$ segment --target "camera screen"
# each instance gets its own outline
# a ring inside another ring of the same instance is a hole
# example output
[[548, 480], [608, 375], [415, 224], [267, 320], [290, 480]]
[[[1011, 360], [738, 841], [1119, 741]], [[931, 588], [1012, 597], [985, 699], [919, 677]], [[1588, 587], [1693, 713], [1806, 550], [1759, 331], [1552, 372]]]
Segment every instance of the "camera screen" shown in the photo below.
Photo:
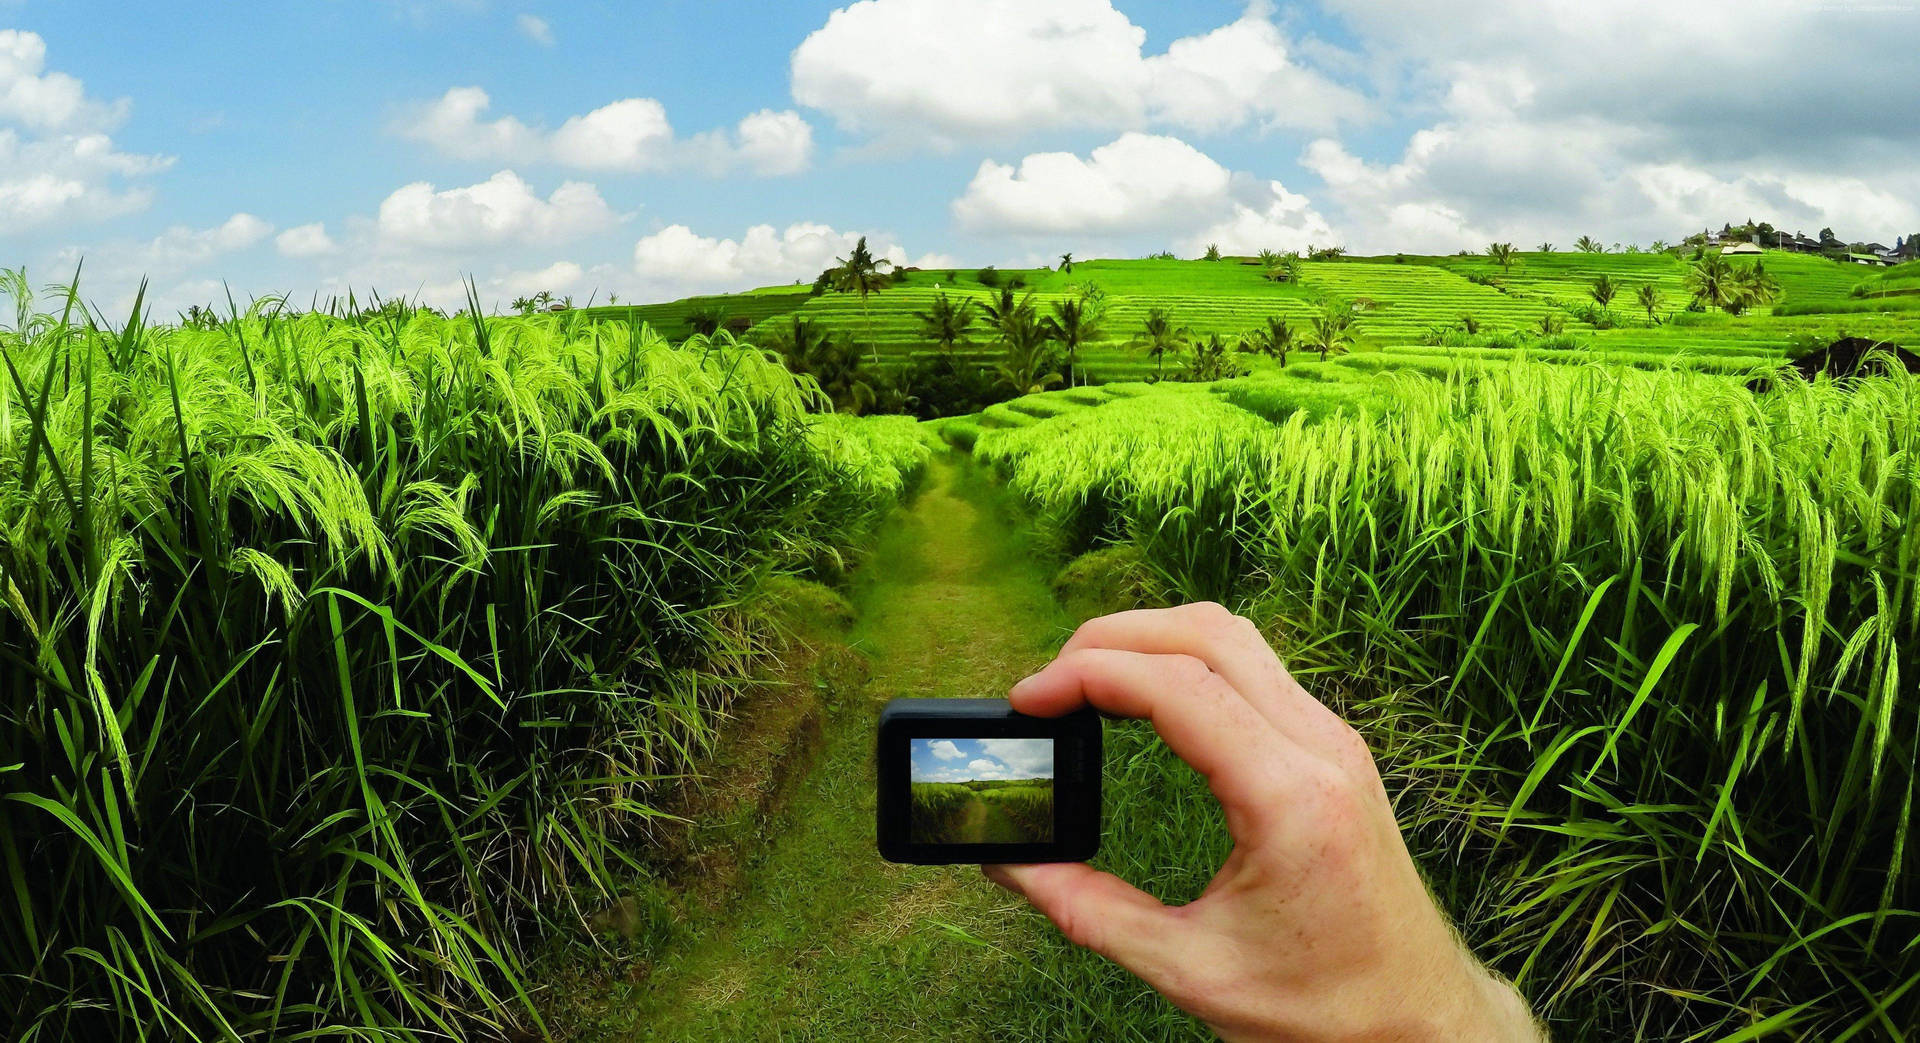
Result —
[[955, 738], [913, 738], [910, 745], [910, 833], [913, 844], [1050, 843], [1054, 838], [1054, 738]]

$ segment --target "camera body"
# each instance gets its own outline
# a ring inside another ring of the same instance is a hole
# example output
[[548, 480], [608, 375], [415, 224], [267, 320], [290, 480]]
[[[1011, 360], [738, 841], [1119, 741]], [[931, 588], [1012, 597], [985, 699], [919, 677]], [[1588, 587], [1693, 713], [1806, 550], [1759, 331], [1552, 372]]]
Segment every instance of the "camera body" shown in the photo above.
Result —
[[1055, 719], [1018, 714], [1005, 699], [893, 699], [882, 711], [877, 732], [877, 836], [880, 855], [892, 862], [919, 864], [1062, 862], [1091, 859], [1099, 847], [1101, 816], [1102, 725], [1098, 714], [1089, 708]]

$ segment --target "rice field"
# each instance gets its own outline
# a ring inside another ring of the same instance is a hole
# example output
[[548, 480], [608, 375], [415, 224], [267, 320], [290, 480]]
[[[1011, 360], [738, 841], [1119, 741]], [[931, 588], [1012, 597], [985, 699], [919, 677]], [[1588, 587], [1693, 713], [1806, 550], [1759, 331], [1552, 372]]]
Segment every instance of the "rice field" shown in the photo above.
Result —
[[[1489, 339], [1538, 337], [1543, 320], [1562, 327], [1600, 360], [1647, 368], [1675, 359], [1725, 373], [1779, 361], [1795, 346], [1852, 335], [1909, 343], [1920, 340], [1920, 314], [1902, 292], [1903, 269], [1882, 272], [1807, 255], [1769, 250], [1761, 259], [1782, 289], [1777, 303], [1743, 316], [1688, 311], [1684, 260], [1667, 253], [1597, 253], [1520, 251], [1506, 270], [1484, 255], [1394, 255], [1303, 262], [1300, 283], [1272, 282], [1252, 257], [1214, 261], [1086, 259], [1067, 270], [1002, 271], [1002, 280], [1019, 279], [1042, 313], [1096, 286], [1102, 297], [1100, 334], [1081, 351], [1084, 372], [1096, 383], [1144, 379], [1157, 372], [1154, 362], [1132, 343], [1150, 311], [1160, 309], [1197, 338], [1217, 333], [1232, 343], [1276, 317], [1301, 331], [1328, 301], [1356, 308], [1355, 353], [1429, 347], [1439, 331], [1458, 328], [1468, 319], [1476, 329], [1461, 346], [1482, 347]], [[704, 308], [754, 325], [758, 336], [796, 315], [851, 339], [887, 367], [938, 356], [916, 318], [940, 293], [984, 303], [998, 291], [980, 283], [976, 269], [914, 271], [900, 284], [867, 297], [834, 293], [811, 295], [789, 286], [626, 309], [593, 309], [592, 317], [646, 320], [670, 338], [687, 336], [686, 314]], [[1005, 350], [982, 325], [952, 355], [963, 364], [994, 366]], [[1585, 320], [1592, 283], [1603, 274], [1621, 288], [1610, 309], [1612, 328], [1596, 329]], [[1655, 287], [1657, 305], [1652, 321], [1633, 298], [1641, 284]], [[1248, 359], [1254, 369], [1273, 368], [1271, 361]]]
[[[1914, 564], [1920, 560], [1920, 379], [1792, 385], [1759, 397], [1734, 380], [1696, 371], [1513, 360], [1483, 364], [1444, 360], [1424, 369], [1383, 371], [1329, 409], [1289, 389], [1343, 386], [1295, 377], [1225, 382], [1218, 393], [1139, 394], [1015, 427], [981, 427], [973, 448], [1072, 550], [1133, 545], [1178, 599], [1220, 598], [1282, 635], [1294, 664], [1363, 723], [1425, 870], [1479, 952], [1516, 981], [1551, 1023], [1578, 1038], [1902, 1038], [1920, 1019], [1920, 884], [1908, 846], [1920, 725], [1913, 692], [1920, 623]], [[1110, 868], [1171, 894], [1192, 893], [1221, 852], [1130, 815], [1109, 842]], [[1184, 806], [1205, 796], [1188, 774], [1143, 745], [1109, 781], [1121, 806]], [[1064, 950], [1043, 961], [1065, 988], [1092, 987], [1098, 972]]]
[[823, 415], [819, 394], [764, 355], [722, 338], [675, 345], [638, 326], [587, 323], [576, 316], [505, 319], [390, 313], [359, 319], [290, 311], [268, 299], [212, 330], [98, 322], [68, 294], [39, 309], [14, 279], [11, 324], [0, 332], [0, 882], [0, 997], [16, 1039], [496, 1038], [544, 1031], [527, 967], [531, 949], [650, 867], [660, 794], [704, 756], [733, 697], [773, 646], [752, 597], [762, 580], [847, 554], [912, 481], [930, 450], [912, 420]]
[[[921, 272], [867, 299], [798, 287], [512, 318], [394, 308], [366, 315], [303, 313], [266, 298], [203, 329], [97, 316], [71, 291], [34, 299], [20, 278], [0, 292], [0, 847], [0, 997], [22, 1038], [518, 1038], [547, 1031], [536, 953], [659, 867], [667, 795], [705, 764], [738, 696], [781, 646], [760, 597], [775, 577], [837, 578], [860, 561], [943, 439], [998, 475], [1053, 552], [1126, 548], [1170, 599], [1223, 599], [1276, 633], [1298, 672], [1366, 729], [1424, 870], [1473, 945], [1575, 1038], [1907, 1038], [1920, 1019], [1920, 884], [1908, 846], [1920, 729], [1912, 680], [1920, 675], [1920, 380], [1794, 383], [1758, 396], [1744, 384], [1800, 348], [1850, 334], [1920, 344], [1920, 312], [1899, 310], [1910, 274], [1768, 256], [1785, 292], [1778, 305], [1739, 316], [1679, 311], [1681, 263], [1664, 255], [1524, 254], [1508, 273], [1481, 257], [1308, 261], [1296, 285], [1240, 261], [1081, 261], [1072, 272], [1020, 271], [1043, 310], [1099, 287], [1105, 326], [1081, 357], [1093, 384], [1029, 394], [939, 422], [845, 414], [746, 334], [688, 335], [699, 312], [764, 328], [800, 315], [851, 337], [888, 367], [933, 351], [914, 316], [942, 292], [986, 299], [979, 271]], [[1138, 731], [1112, 744], [1107, 866], [1167, 896], [1193, 892], [1222, 855], [1204, 788]], [[1151, 308], [1230, 340], [1276, 316], [1304, 326], [1329, 302], [1357, 308], [1357, 344], [1323, 361], [1304, 349], [1215, 383], [1150, 382], [1154, 362], [1128, 343]], [[1031, 955], [1048, 988], [1081, 995], [1090, 1024], [1165, 1027], [1111, 970], [1055, 941]], [[1596, 276], [1655, 285], [1674, 313], [1597, 330], [1574, 314]], [[1037, 819], [1035, 799], [968, 813], [969, 831]], [[988, 365], [1001, 353], [981, 332], [957, 356]], [[1480, 332], [1434, 338], [1468, 314]]]

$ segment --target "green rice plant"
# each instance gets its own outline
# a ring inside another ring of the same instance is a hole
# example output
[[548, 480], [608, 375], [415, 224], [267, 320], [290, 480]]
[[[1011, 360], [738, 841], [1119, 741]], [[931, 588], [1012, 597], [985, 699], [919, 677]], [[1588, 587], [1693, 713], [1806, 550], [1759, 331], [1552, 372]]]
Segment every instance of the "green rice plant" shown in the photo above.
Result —
[[[1382, 368], [1394, 408], [1247, 426], [1191, 400], [1147, 396], [1012, 431], [984, 431], [975, 449], [1054, 524], [1071, 524], [1098, 504], [1104, 523], [1062, 530], [1086, 540], [1131, 539], [1181, 596], [1219, 596], [1287, 636], [1296, 666], [1307, 677], [1335, 678], [1375, 747], [1422, 863], [1478, 950], [1522, 986], [1543, 1013], [1578, 1036], [1901, 1038], [1920, 1018], [1920, 880], [1907, 843], [1920, 741], [1920, 703], [1911, 697], [1920, 637], [1920, 380], [1881, 377], [1845, 389], [1822, 381], [1756, 397], [1736, 381], [1692, 372], [1518, 361], [1494, 366], [1435, 359], [1443, 367]], [[1109, 853], [1110, 864], [1150, 882], [1216, 841], [1166, 828]], [[1188, 776], [1134, 763], [1118, 803], [1186, 798]], [[1060, 952], [1048, 960], [1067, 989], [1107, 981], [1105, 971]]]
[[35, 313], [21, 277], [6, 280], [17, 321], [0, 332], [0, 886], [0, 996], [11, 1039], [477, 1038], [540, 1030], [524, 953], [648, 864], [661, 788], [700, 759], [743, 676], [769, 645], [745, 597], [760, 579], [846, 545], [902, 489], [928, 450], [915, 430], [815, 416], [823, 403], [775, 362], [722, 336], [673, 347], [639, 324], [596, 323], [574, 316], [482, 320], [400, 308], [299, 315], [268, 299], [205, 330], [148, 326], [140, 303], [117, 329], [88, 313], [70, 287], [53, 314]]

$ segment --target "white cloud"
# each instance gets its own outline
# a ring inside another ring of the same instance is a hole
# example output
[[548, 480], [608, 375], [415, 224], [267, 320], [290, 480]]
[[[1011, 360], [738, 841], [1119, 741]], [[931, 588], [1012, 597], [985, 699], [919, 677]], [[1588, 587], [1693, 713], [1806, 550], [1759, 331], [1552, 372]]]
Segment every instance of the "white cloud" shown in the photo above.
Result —
[[841, 125], [885, 138], [947, 146], [962, 141], [1059, 128], [1137, 128], [1151, 123], [1211, 132], [1253, 124], [1325, 130], [1365, 116], [1368, 107], [1358, 94], [1297, 63], [1263, 5], [1253, 4], [1239, 20], [1205, 34], [1175, 40], [1163, 55], [1143, 55], [1145, 32], [1105, 0], [862, 0], [834, 13], [793, 52], [791, 66], [792, 93], [799, 103], [830, 112]]
[[[796, 112], [764, 109], [744, 117], [737, 125], [731, 147], [733, 160], [762, 175], [774, 176], [801, 172], [809, 165], [814, 147], [811, 126]], [[728, 153], [723, 151], [719, 166], [726, 167]]]
[[1051, 739], [1018, 738], [1014, 739], [983, 739], [978, 742], [983, 754], [992, 758], [1004, 767], [1004, 778], [1052, 778], [1054, 773], [1054, 745]]
[[[1337, 213], [1360, 250], [1450, 250], [1500, 239], [1530, 244], [1588, 233], [1610, 240], [1647, 242], [1750, 217], [1810, 231], [1831, 224], [1844, 235], [1889, 236], [1920, 225], [1920, 125], [1893, 117], [1886, 105], [1915, 67], [1910, 41], [1920, 32], [1920, 8], [1896, 4], [1847, 10], [1782, 0], [1591, 4], [1560, 0], [1464, 0], [1459, 4], [1419, 7], [1379, 0], [1330, 0], [1329, 7], [1348, 22], [1389, 88], [1436, 115], [1393, 159], [1363, 158], [1331, 138], [1311, 144], [1301, 161], [1327, 182], [1319, 201]], [[1838, 76], [1813, 56], [1844, 54], [1850, 75]]]
[[964, 193], [950, 207], [961, 227], [978, 232], [1101, 235], [1154, 232], [1176, 235], [1186, 247], [1214, 242], [1230, 252], [1299, 248], [1310, 242], [1327, 243], [1335, 237], [1332, 229], [1303, 196], [1288, 191], [1281, 183], [1231, 171], [1182, 140], [1127, 131], [1112, 143], [1093, 149], [1086, 158], [1063, 152], [1035, 153], [1022, 158], [1017, 167], [985, 160]]
[[486, 122], [478, 118], [491, 106], [489, 95], [480, 87], [454, 87], [433, 103], [416, 107], [397, 128], [403, 136], [426, 143], [440, 153], [459, 159], [497, 159], [519, 161], [538, 157], [544, 150], [543, 137], [518, 120], [509, 116]]
[[174, 162], [170, 157], [119, 152], [105, 131], [123, 121], [129, 104], [123, 99], [107, 104], [88, 97], [80, 80], [45, 68], [46, 44], [36, 33], [0, 29], [0, 233], [15, 233], [33, 228], [107, 219], [142, 210], [151, 203], [151, 190], [125, 182], [164, 170]]
[[376, 220], [380, 240], [389, 245], [452, 249], [504, 244], [553, 245], [602, 230], [621, 219], [608, 206], [592, 184], [572, 181], [564, 182], [545, 200], [540, 199], [530, 185], [509, 169], [475, 185], [437, 191], [430, 182], [413, 182], [394, 191], [381, 203]]
[[[824, 224], [802, 222], [789, 225], [783, 232], [766, 223], [750, 227], [739, 240], [698, 235], [686, 225], [674, 224], [639, 239], [634, 248], [634, 270], [649, 290], [662, 296], [706, 290], [739, 289], [800, 279], [810, 280], [854, 247], [861, 233], [838, 231]], [[910, 261], [901, 245], [870, 239], [869, 248], [877, 255], [902, 265]], [[924, 267], [946, 266], [951, 259], [933, 254], [914, 261]]]
[[12, 29], [0, 29], [0, 121], [14, 122], [40, 132], [112, 128], [124, 119], [130, 103], [123, 99], [104, 103], [87, 97], [81, 81], [65, 73], [45, 70], [46, 48], [44, 39], [35, 33]]
[[983, 779], [1001, 778], [1005, 776], [1006, 770], [1005, 766], [995, 760], [984, 758], [978, 758], [969, 762], [968, 767], [972, 778]]
[[555, 39], [550, 24], [543, 18], [531, 14], [523, 13], [516, 17], [516, 27], [521, 34], [530, 40], [547, 47], [554, 47]]
[[1441, 122], [1413, 134], [1399, 159], [1385, 163], [1367, 162], [1328, 138], [1311, 143], [1300, 161], [1325, 181], [1324, 201], [1337, 207], [1358, 251], [1446, 252], [1502, 239], [1528, 245], [1592, 234], [1607, 241], [1675, 240], [1704, 226], [1751, 218], [1811, 231], [1829, 225], [1862, 236], [1887, 235], [1920, 226], [1920, 209], [1898, 185], [1920, 186], [1909, 174], [1878, 182], [1804, 168], [1783, 159], [1770, 168], [1644, 156], [1640, 130], [1587, 119], [1538, 119], [1486, 107], [1483, 95], [1469, 117]]
[[492, 99], [480, 87], [455, 87], [431, 103], [413, 106], [394, 128], [401, 136], [422, 142], [452, 158], [551, 163], [576, 169], [648, 172], [697, 166], [718, 174], [739, 169], [766, 176], [794, 173], [807, 168], [814, 146], [810, 126], [796, 112], [763, 110], [743, 118], [734, 128], [707, 131], [688, 139], [678, 138], [661, 103], [651, 98], [625, 98], [569, 118], [550, 134], [509, 115], [484, 120]]
[[147, 303], [161, 314], [189, 303], [209, 303], [220, 280], [197, 271], [212, 262], [249, 250], [273, 234], [273, 225], [254, 215], [239, 211], [217, 225], [201, 228], [177, 224], [145, 242], [110, 242], [86, 250], [70, 246], [55, 253], [56, 267], [69, 271], [84, 258], [86, 284], [119, 295], [113, 299], [115, 310], [129, 306], [137, 284], [144, 278], [155, 280]]
[[302, 258], [320, 256], [331, 253], [336, 249], [336, 244], [326, 231], [324, 223], [316, 222], [292, 227], [281, 233], [275, 238], [276, 249], [285, 257]]
[[1086, 160], [1067, 152], [1031, 153], [1017, 167], [984, 160], [963, 195], [951, 205], [959, 224], [970, 229], [1028, 232], [1110, 232], [1162, 227], [1198, 219], [1225, 196], [1231, 176], [1225, 168], [1179, 139], [1128, 132], [1109, 144], [1093, 149]]
[[928, 748], [933, 757], [942, 760], [953, 760], [962, 758], [964, 754], [952, 741], [943, 739], [930, 742]]

